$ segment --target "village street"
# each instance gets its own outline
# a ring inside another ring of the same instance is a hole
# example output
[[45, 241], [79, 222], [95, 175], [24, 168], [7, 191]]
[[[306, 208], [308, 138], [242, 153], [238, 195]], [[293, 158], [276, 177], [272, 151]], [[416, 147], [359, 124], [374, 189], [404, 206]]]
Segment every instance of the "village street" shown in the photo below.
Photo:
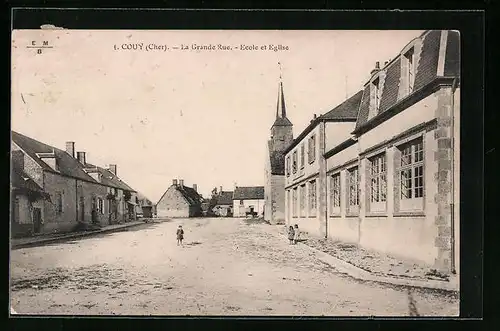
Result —
[[[304, 245], [289, 245], [286, 238], [278, 236], [278, 227], [265, 224], [248, 225], [245, 220], [228, 218], [202, 218], [167, 221], [143, 225], [124, 231], [39, 247], [11, 250], [11, 305], [19, 314], [126, 315], [295, 315], [406, 316], [416, 314], [430, 316], [458, 314], [458, 299], [425, 291], [418, 291], [359, 281], [338, 273], [330, 266], [323, 263], [315, 257], [315, 251]], [[176, 247], [175, 230], [180, 223], [185, 229], [185, 247]]]

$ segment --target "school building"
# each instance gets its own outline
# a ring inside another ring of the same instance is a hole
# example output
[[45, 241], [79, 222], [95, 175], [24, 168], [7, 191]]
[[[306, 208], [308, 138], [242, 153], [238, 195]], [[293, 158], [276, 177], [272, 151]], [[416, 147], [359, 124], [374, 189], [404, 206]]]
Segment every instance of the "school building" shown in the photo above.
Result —
[[382, 67], [377, 62], [362, 89], [326, 114], [314, 117], [308, 127], [286, 148], [285, 217], [288, 225], [297, 223], [304, 230], [312, 234], [352, 243], [399, 257], [425, 262], [443, 272], [459, 272], [459, 232], [460, 84], [460, 37], [457, 31], [430, 30], [413, 40]]

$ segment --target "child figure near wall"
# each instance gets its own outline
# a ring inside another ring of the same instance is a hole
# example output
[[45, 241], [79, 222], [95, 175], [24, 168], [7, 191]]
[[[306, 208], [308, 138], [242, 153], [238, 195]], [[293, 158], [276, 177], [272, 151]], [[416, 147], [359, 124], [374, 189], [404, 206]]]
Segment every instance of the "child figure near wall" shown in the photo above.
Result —
[[294, 234], [293, 243], [296, 244], [298, 242], [300, 234], [300, 232], [297, 224], [295, 224], [294, 227]]
[[183, 246], [184, 232], [181, 225], [179, 225], [179, 226], [176, 233], [177, 237], [177, 244], [179, 247], [179, 245]]
[[288, 230], [288, 234], [289, 244], [293, 244], [294, 240], [295, 232], [293, 226], [289, 226]]

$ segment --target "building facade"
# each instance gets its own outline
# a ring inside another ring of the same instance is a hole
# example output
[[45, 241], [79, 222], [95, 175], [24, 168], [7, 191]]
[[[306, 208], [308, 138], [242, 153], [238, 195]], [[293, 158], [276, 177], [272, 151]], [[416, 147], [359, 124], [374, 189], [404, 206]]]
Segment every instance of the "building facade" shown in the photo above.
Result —
[[176, 217], [180, 218], [195, 217], [203, 216], [202, 209], [203, 198], [198, 193], [196, 184], [194, 184], [192, 188], [184, 185], [184, 182], [181, 178], [180, 180], [174, 179], [171, 186], [168, 188], [156, 204], [156, 217], [167, 217], [171, 218]]
[[[132, 197], [136, 192], [114, 174], [112, 179], [106, 179], [94, 172], [96, 167], [87, 163], [85, 157], [85, 152], [78, 152], [75, 158], [74, 142], [66, 142], [66, 150], [58, 149], [16, 132], [12, 132], [11, 147], [11, 155], [14, 163], [35, 183], [48, 195], [49, 199], [40, 201], [40, 211], [43, 222], [42, 226], [35, 226], [35, 233], [65, 232], [74, 230], [79, 226], [84, 226], [92, 224], [103, 225], [127, 221], [135, 218], [135, 213], [127, 214], [127, 197]], [[103, 172], [111, 174], [109, 170], [98, 168]], [[32, 219], [37, 222], [38, 215]], [[117, 166], [112, 166], [115, 172]]]
[[265, 166], [264, 207], [264, 219], [268, 221], [272, 224], [280, 224], [285, 222], [285, 197], [284, 193], [285, 181], [285, 157], [284, 150], [293, 140], [293, 126], [291, 122], [287, 117], [286, 112], [286, 108], [282, 82], [280, 81], [277, 104], [276, 114], [276, 118], [271, 128], [271, 138], [268, 140]]
[[[378, 63], [363, 88], [357, 110], [356, 121], [341, 129], [338, 123], [319, 120], [309, 132], [300, 138], [287, 153], [287, 161], [294, 162], [296, 147], [317, 135], [319, 145], [315, 150], [318, 160], [317, 165], [305, 169], [304, 177], [309, 177], [305, 187], [291, 176], [287, 178], [287, 223], [298, 222], [311, 233], [360, 245], [364, 247], [423, 262], [445, 272], [459, 272], [459, 196], [460, 42], [459, 32], [431, 30], [413, 40], [381, 68]], [[313, 214], [301, 219], [302, 204], [306, 204]]]
[[240, 187], [236, 186], [233, 195], [233, 217], [260, 216], [264, 213], [264, 186], [246, 187]]
[[233, 215], [233, 191], [223, 191], [221, 186], [220, 191], [214, 196], [215, 204], [214, 208], [213, 206], [213, 211], [216, 216], [223, 217], [232, 217]]

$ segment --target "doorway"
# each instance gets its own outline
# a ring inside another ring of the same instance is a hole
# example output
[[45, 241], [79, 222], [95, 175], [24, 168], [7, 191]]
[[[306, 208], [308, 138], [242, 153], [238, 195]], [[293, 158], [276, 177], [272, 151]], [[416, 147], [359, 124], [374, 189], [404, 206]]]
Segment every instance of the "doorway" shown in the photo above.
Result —
[[37, 207], [33, 208], [33, 221], [34, 229], [33, 227], [34, 233], [40, 233], [41, 231], [42, 223], [41, 212], [41, 208], [35, 208]]

